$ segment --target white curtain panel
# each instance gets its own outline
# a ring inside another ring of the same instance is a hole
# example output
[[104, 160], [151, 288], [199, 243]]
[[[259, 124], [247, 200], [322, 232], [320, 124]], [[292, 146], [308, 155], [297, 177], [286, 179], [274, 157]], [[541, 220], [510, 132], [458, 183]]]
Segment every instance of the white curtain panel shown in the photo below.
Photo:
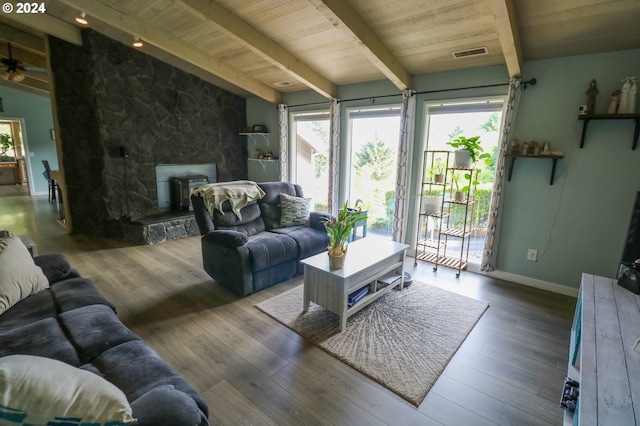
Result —
[[279, 149], [280, 151], [279, 168], [280, 181], [285, 182], [289, 181], [288, 171], [289, 169], [288, 160], [289, 152], [289, 130], [288, 109], [286, 104], [278, 104], [279, 120]]
[[497, 227], [501, 206], [505, 169], [505, 153], [509, 146], [513, 133], [515, 119], [521, 95], [521, 78], [512, 78], [510, 83], [506, 108], [502, 120], [499, 148], [495, 167], [496, 171], [489, 213], [489, 220], [481, 264], [481, 270], [488, 272], [495, 270], [496, 264], [496, 259], [498, 235], [499, 230]]
[[401, 110], [401, 117], [397, 165], [397, 178], [395, 198], [394, 213], [392, 228], [392, 237], [393, 241], [404, 243], [405, 239], [407, 225], [408, 205], [408, 199], [410, 176], [410, 151], [413, 145], [413, 132], [415, 120], [416, 96], [414, 91], [410, 89], [403, 90], [403, 98]]
[[330, 214], [337, 215], [339, 206], [338, 205], [338, 190], [340, 147], [340, 116], [339, 99], [332, 98], [330, 104], [330, 144], [329, 157], [328, 210]]

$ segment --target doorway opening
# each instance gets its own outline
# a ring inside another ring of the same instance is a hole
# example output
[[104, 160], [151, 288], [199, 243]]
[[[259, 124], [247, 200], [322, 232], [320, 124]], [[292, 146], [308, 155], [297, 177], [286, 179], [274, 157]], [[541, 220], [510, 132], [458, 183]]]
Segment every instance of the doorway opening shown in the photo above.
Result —
[[25, 141], [22, 129], [22, 124], [20, 120], [6, 119], [0, 119], [0, 162], [3, 166], [3, 172], [0, 184], [27, 185], [29, 181], [25, 153], [26, 152]]

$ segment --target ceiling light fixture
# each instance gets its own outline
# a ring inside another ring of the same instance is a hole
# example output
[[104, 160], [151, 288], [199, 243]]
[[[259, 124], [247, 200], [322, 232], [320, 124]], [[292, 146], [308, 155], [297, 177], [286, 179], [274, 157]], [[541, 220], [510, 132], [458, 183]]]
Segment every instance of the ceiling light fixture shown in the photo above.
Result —
[[25, 75], [22, 73], [18, 71], [9, 70], [1, 73], [0, 72], [0, 77], [8, 81], [16, 82], [17, 83], [22, 81], [25, 79]]
[[75, 19], [76, 22], [82, 25], [88, 25], [89, 23], [87, 19], [86, 18], [86, 14], [85, 12], [81, 12], [80, 15], [76, 16]]
[[134, 36], [132, 44], [132, 46], [136, 48], [140, 48], [144, 46], [144, 43], [136, 36]]

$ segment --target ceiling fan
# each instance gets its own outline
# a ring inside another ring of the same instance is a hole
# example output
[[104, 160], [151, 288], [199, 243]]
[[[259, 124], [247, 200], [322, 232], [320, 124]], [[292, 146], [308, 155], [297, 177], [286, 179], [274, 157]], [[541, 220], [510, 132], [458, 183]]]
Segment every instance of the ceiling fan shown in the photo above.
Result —
[[9, 57], [0, 59], [3, 66], [0, 70], [0, 75], [3, 79], [17, 83], [23, 81], [28, 73], [43, 74], [46, 76], [46, 71], [39, 68], [27, 68], [19, 61], [12, 58], [11, 44], [7, 43]]

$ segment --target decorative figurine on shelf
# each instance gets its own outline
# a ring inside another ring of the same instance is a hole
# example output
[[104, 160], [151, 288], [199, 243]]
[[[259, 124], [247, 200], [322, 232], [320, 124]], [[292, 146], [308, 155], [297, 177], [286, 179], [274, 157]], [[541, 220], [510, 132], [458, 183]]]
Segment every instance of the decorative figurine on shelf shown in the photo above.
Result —
[[636, 109], [636, 97], [637, 87], [635, 79], [635, 75], [631, 77], [626, 77], [622, 80], [624, 83], [622, 87], [621, 94], [620, 105], [618, 109], [618, 114], [631, 114], [635, 113]]
[[617, 90], [613, 92], [612, 93], [610, 104], [607, 113], [610, 114], [616, 114], [618, 110], [618, 108], [620, 101], [621, 95], [621, 91]]
[[539, 143], [538, 143], [534, 141], [530, 143], [530, 151], [531, 149], [530, 155], [537, 156], [539, 155], [540, 151]]
[[588, 89], [585, 93], [587, 96], [587, 114], [593, 114], [595, 110], [595, 105], [596, 97], [599, 93], [597, 86], [596, 78], [590, 81], [590, 85]]
[[522, 154], [523, 156], [527, 156], [529, 151], [529, 143], [525, 142], [523, 143]]
[[255, 151], [255, 158], [258, 159], [260, 158], [262, 154], [260, 149], [257, 148]]
[[541, 153], [541, 155], [549, 155], [551, 154], [550, 149], [550, 143], [549, 141], [545, 141], [543, 144], [543, 149]]
[[267, 160], [271, 160], [273, 159], [272, 152], [266, 152], [264, 155], [264, 159]]
[[515, 155], [519, 155], [520, 151], [520, 147], [519, 140], [516, 138], [514, 138], [511, 144], [510, 155], [517, 156]]

